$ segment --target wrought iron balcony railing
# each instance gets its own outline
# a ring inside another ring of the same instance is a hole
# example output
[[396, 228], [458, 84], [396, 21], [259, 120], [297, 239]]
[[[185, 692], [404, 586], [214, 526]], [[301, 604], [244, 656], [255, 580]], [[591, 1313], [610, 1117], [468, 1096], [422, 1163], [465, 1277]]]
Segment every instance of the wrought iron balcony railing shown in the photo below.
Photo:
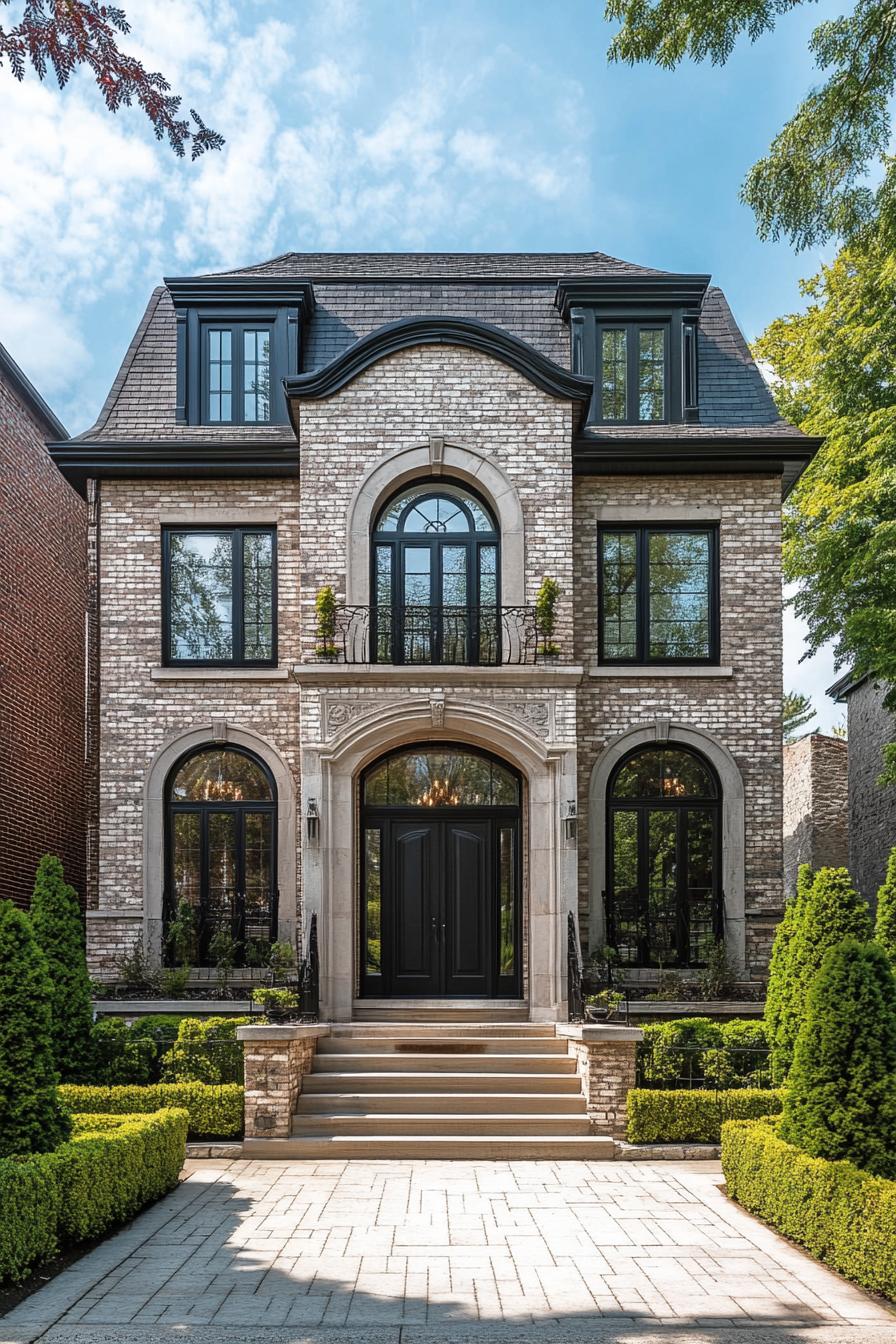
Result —
[[396, 665], [431, 665], [494, 666], [505, 664], [533, 664], [551, 659], [554, 649], [539, 626], [534, 606], [452, 606], [409, 605], [405, 606], [337, 606], [332, 641], [318, 642], [318, 655], [351, 664], [375, 662]]

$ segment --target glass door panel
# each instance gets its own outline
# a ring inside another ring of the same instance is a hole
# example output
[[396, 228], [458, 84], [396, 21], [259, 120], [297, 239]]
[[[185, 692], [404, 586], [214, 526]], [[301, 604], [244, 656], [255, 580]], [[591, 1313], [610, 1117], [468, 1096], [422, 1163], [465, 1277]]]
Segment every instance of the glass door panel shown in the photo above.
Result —
[[391, 663], [392, 658], [393, 636], [392, 573], [393, 548], [387, 545], [375, 547], [375, 590], [376, 624], [373, 636], [374, 640], [375, 662]]
[[429, 546], [405, 546], [403, 553], [403, 647], [405, 663], [424, 663], [432, 661], [432, 620], [431, 551]]
[[247, 812], [243, 816], [243, 927], [241, 936], [246, 964], [251, 965], [265, 965], [272, 934], [273, 896], [273, 815], [270, 811]]
[[495, 545], [481, 545], [479, 549], [478, 640], [478, 662], [482, 665], [492, 665], [500, 662], [500, 642], [498, 596], [497, 550]]
[[641, 958], [645, 932], [639, 883], [638, 862], [638, 812], [617, 810], [613, 814], [613, 873], [614, 883], [611, 899], [613, 918], [612, 938], [623, 964], [636, 965]]
[[234, 933], [234, 918], [237, 906], [238, 880], [237, 815], [233, 811], [214, 811], [207, 814], [208, 841], [207, 845], [208, 879], [204, 925], [205, 943], [204, 953], [208, 955], [213, 940], [219, 932]]
[[201, 814], [197, 812], [176, 812], [172, 818], [172, 839], [171, 862], [172, 901], [171, 916], [176, 918], [181, 902], [186, 902], [193, 910], [194, 933], [191, 947], [183, 946], [168, 949], [175, 960], [195, 965], [197, 954], [195, 931], [198, 927], [198, 919], [201, 900], [202, 855], [201, 834]]
[[499, 827], [499, 947], [498, 976], [514, 977], [516, 966], [516, 920], [515, 833], [512, 827]]
[[645, 858], [647, 871], [647, 920], [649, 941], [653, 960], [667, 965], [679, 962], [677, 844], [677, 811], [653, 809], [646, 812], [647, 838]]
[[692, 963], [704, 963], [713, 947], [717, 931], [714, 920], [715, 898], [714, 875], [715, 850], [714, 835], [714, 813], [707, 809], [694, 809], [687, 812], [683, 818], [686, 828], [685, 907], [688, 923], [689, 958]]
[[468, 660], [469, 626], [467, 552], [466, 546], [441, 545], [440, 549], [441, 569], [441, 662], [448, 664], [466, 664]]
[[364, 965], [365, 977], [380, 977], [382, 973], [382, 830], [378, 827], [365, 828], [364, 894], [365, 898], [365, 932]]

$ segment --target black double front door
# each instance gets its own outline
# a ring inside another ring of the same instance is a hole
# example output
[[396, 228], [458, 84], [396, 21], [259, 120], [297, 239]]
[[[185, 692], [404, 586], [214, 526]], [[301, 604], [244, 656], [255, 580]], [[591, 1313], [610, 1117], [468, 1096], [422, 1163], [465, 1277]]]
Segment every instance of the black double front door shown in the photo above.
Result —
[[366, 968], [361, 985], [368, 994], [401, 997], [477, 997], [516, 996], [519, 992], [518, 816], [479, 814], [461, 815], [368, 815], [365, 820]]

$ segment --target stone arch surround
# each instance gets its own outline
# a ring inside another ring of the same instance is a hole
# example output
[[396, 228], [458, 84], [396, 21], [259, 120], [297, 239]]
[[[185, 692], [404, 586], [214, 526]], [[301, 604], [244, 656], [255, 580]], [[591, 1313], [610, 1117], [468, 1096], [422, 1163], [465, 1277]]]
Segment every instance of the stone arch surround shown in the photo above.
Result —
[[427, 443], [398, 449], [382, 458], [367, 471], [355, 490], [348, 510], [346, 564], [346, 601], [348, 605], [368, 606], [370, 601], [370, 537], [374, 519], [388, 498], [403, 486], [422, 480], [440, 478], [474, 487], [483, 495], [496, 514], [501, 538], [501, 595], [504, 606], [524, 605], [525, 598], [525, 543], [523, 513], [519, 496], [510, 479], [492, 457], [476, 449], [444, 439], [430, 438]]
[[278, 936], [292, 942], [296, 929], [297, 852], [296, 841], [296, 791], [292, 773], [280, 753], [268, 740], [252, 730], [227, 723], [209, 722], [195, 725], [170, 737], [154, 756], [146, 775], [143, 797], [143, 880], [144, 940], [148, 955], [158, 963], [162, 953], [165, 840], [165, 789], [171, 770], [184, 755], [202, 746], [238, 746], [257, 756], [271, 771], [277, 792], [277, 880], [279, 891]]
[[321, 935], [321, 988], [323, 1013], [329, 1020], [351, 1020], [355, 985], [358, 822], [357, 785], [361, 770], [384, 754], [407, 744], [437, 741], [483, 747], [518, 768], [525, 779], [528, 877], [523, 896], [528, 905], [528, 995], [531, 1020], [554, 1021], [566, 1012], [566, 913], [576, 900], [575, 847], [563, 840], [560, 818], [561, 801], [575, 786], [575, 752], [571, 748], [549, 745], [507, 712], [473, 698], [451, 696], [445, 703], [438, 725], [434, 725], [431, 699], [411, 696], [353, 721], [327, 748], [307, 748], [303, 754], [303, 778], [306, 794], [319, 799], [321, 815], [320, 835], [314, 844], [303, 837], [303, 888], [305, 917], [317, 910]]
[[683, 745], [702, 753], [716, 770], [722, 790], [721, 826], [722, 878], [726, 946], [732, 959], [742, 973], [745, 965], [745, 812], [743, 779], [736, 762], [727, 747], [705, 730], [673, 722], [654, 722], [633, 727], [611, 741], [596, 762], [591, 773], [589, 794], [589, 949], [594, 950], [606, 942], [605, 915], [602, 894], [606, 886], [607, 843], [606, 830], [606, 796], [610, 775], [620, 760], [633, 749], [655, 743]]

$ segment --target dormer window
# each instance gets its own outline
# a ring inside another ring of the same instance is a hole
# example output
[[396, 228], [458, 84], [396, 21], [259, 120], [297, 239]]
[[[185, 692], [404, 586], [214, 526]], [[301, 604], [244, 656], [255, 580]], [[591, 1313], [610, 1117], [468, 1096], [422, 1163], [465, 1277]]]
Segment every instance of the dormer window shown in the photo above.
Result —
[[666, 420], [668, 367], [668, 326], [658, 325], [647, 327], [630, 324], [598, 325], [599, 357], [598, 415], [602, 421], [621, 424], [659, 422]]
[[206, 347], [204, 406], [206, 422], [212, 424], [263, 424], [271, 421], [271, 378], [272, 326], [240, 324], [221, 326], [214, 324], [205, 328]]

